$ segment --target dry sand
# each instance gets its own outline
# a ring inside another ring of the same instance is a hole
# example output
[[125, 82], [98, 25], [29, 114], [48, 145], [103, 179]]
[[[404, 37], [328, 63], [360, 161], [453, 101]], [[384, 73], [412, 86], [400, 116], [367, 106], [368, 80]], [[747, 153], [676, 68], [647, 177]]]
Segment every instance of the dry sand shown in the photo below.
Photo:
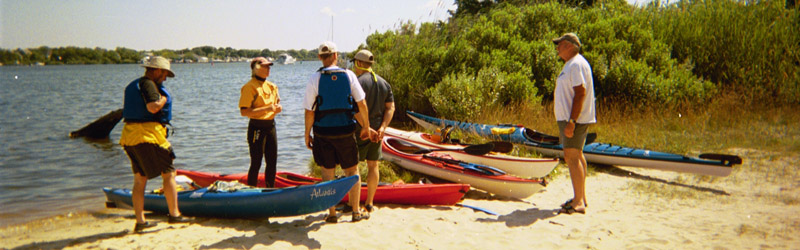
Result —
[[600, 168], [587, 178], [588, 210], [586, 215], [556, 215], [558, 205], [571, 196], [571, 185], [566, 175], [558, 176], [544, 191], [522, 201], [495, 198], [476, 190], [471, 191], [462, 203], [488, 209], [500, 215], [496, 216], [457, 206], [419, 206], [379, 205], [369, 220], [351, 223], [349, 215], [342, 216], [338, 224], [324, 223], [325, 212], [293, 217], [273, 218], [269, 221], [208, 219], [199, 217], [195, 223], [170, 225], [162, 215], [149, 215], [148, 219], [161, 223], [144, 234], [131, 234], [134, 222], [131, 210], [109, 209], [99, 212], [66, 215], [0, 229], [0, 248], [15, 249], [234, 249], [505, 249], [800, 249], [800, 178], [798, 172], [799, 156], [783, 156], [750, 150], [731, 150], [744, 158], [744, 164], [736, 167], [732, 176], [715, 178], [635, 168]]

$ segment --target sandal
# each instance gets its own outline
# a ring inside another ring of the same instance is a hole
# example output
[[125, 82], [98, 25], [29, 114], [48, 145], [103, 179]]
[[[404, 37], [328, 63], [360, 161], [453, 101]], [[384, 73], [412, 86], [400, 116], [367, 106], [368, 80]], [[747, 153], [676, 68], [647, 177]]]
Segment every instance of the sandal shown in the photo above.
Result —
[[559, 206], [562, 208], [566, 208], [565, 207], [570, 205], [573, 202], [574, 198], [571, 198]]
[[136, 223], [135, 226], [134, 231], [135, 233], [139, 233], [145, 229], [154, 227], [158, 224], [156, 223], [145, 222], [143, 223]]
[[371, 211], [372, 213], [374, 209], [373, 205], [365, 205], [364, 207], [366, 211], [371, 213]]
[[337, 216], [332, 214], [333, 215], [328, 215], [325, 220], [328, 223], [336, 223], [338, 222], [338, 218]]
[[349, 213], [353, 212], [352, 206], [348, 205], [350, 204], [345, 204], [345, 205], [336, 209], [336, 210], [341, 212], [342, 213]]
[[576, 213], [585, 214], [585, 209], [583, 210], [576, 210], [572, 205], [568, 205], [559, 210], [558, 214], [560, 214], [564, 213], [569, 214]]
[[370, 217], [369, 213], [363, 212], [356, 213], [354, 212], [352, 216], [352, 222], [357, 222], [361, 220], [369, 219]]
[[[572, 198], [568, 200], [567, 201], [560, 205], [560, 207], [564, 208], [565, 207], [568, 205], [569, 205], [573, 202], [574, 198]], [[588, 207], [588, 202], [587, 204], [585, 197], [584, 199], [584, 207]]]

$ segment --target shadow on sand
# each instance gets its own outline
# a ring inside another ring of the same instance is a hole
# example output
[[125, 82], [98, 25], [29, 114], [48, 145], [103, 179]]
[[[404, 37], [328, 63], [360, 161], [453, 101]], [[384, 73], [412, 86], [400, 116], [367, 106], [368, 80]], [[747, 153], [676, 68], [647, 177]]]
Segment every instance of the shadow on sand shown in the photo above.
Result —
[[639, 174], [610, 165], [602, 165], [592, 164], [598, 172], [604, 173], [615, 176], [633, 178], [648, 181], [652, 181], [675, 186], [692, 189], [697, 191], [708, 192], [717, 195], [723, 195], [728, 196], [731, 194], [723, 190], [715, 189], [706, 187], [702, 187], [681, 183], [676, 182]]

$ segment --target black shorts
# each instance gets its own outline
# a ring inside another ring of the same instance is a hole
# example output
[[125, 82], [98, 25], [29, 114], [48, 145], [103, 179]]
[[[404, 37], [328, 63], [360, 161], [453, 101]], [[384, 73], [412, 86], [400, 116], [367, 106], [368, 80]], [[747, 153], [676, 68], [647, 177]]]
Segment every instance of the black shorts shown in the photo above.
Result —
[[133, 173], [145, 176], [149, 179], [155, 178], [163, 173], [175, 172], [175, 169], [173, 163], [175, 156], [171, 148], [168, 150], [154, 144], [144, 143], [133, 146], [125, 146], [124, 148], [131, 162]]
[[313, 157], [316, 163], [326, 169], [334, 169], [338, 163], [344, 169], [358, 165], [358, 148], [356, 144], [355, 137], [351, 134], [348, 136], [342, 136], [330, 137], [314, 135], [312, 145], [313, 146], [312, 151]]

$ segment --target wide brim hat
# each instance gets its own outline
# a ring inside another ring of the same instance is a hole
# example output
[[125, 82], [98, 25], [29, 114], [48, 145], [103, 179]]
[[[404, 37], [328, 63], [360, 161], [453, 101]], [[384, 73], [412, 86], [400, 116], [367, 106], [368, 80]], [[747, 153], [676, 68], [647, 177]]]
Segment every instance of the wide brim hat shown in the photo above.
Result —
[[154, 56], [144, 61], [144, 63], [140, 66], [147, 68], [151, 68], [162, 69], [168, 71], [168, 77], [175, 77], [175, 73], [171, 70], [171, 66], [169, 60], [161, 56]]

